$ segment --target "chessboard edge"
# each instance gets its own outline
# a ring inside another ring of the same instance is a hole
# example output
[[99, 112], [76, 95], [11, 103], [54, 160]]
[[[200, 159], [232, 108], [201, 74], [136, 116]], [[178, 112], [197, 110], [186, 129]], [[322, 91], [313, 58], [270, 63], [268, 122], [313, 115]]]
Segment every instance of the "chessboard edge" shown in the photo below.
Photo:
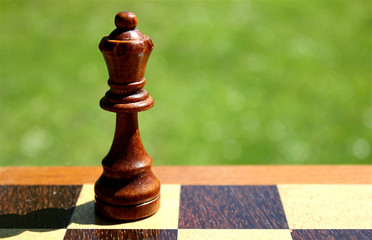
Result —
[[[304, 166], [292, 165], [238, 165], [234, 166], [154, 166], [153, 171], [163, 184], [200, 185], [266, 185], [289, 184], [372, 184], [372, 165], [308, 165]], [[68, 185], [93, 184], [102, 172], [102, 168], [97, 166], [85, 167], [64, 167], [4, 167], [0, 168], [0, 184], [45, 185], [49, 184]]]

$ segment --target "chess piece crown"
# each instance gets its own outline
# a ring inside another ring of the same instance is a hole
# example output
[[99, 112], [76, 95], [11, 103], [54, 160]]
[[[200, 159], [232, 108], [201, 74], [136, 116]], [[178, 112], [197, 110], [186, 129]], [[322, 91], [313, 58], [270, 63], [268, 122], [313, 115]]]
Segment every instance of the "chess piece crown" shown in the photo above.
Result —
[[111, 88], [102, 99], [100, 103], [101, 107], [106, 110], [116, 112], [136, 112], [146, 110], [152, 107], [154, 103], [153, 99], [149, 95], [143, 88], [146, 82], [144, 75], [147, 62], [150, 54], [154, 47], [153, 43], [149, 37], [143, 34], [136, 28], [137, 22], [137, 18], [132, 12], [121, 12], [116, 15], [115, 20], [116, 29], [108, 36], [104, 37], [100, 43], [99, 48], [103, 54], [108, 68], [109, 74], [108, 84]]
[[137, 18], [132, 12], [121, 12], [116, 15], [115, 20], [116, 29], [100, 41], [99, 48], [103, 55], [108, 68], [109, 76], [108, 84], [110, 88], [100, 102], [102, 108], [109, 111], [116, 112], [116, 126], [114, 138], [110, 151], [102, 161], [103, 173], [95, 184], [95, 208], [97, 213], [106, 217], [119, 220], [134, 220], [143, 218], [153, 214], [160, 208], [160, 183], [151, 170], [152, 158], [148, 155], [143, 146], [139, 133], [137, 112], [147, 110], [153, 106], [154, 100], [143, 88], [146, 82], [144, 77], [145, 69], [149, 56], [154, 46], [150, 38], [142, 33], [136, 28]]

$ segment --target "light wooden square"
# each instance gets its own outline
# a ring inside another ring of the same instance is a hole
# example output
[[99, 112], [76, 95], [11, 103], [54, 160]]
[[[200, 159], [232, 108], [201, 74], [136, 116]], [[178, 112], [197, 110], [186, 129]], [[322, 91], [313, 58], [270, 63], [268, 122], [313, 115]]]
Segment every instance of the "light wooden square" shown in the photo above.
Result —
[[180, 197], [180, 185], [161, 185], [161, 206], [158, 212], [152, 216], [135, 222], [121, 223], [111, 222], [96, 215], [94, 211], [94, 185], [92, 184], [87, 185], [83, 185], [83, 187], [77, 202], [77, 206], [75, 209], [68, 227], [70, 229], [177, 229], [178, 225], [178, 217]]
[[41, 240], [59, 240], [63, 239], [67, 230], [68, 229], [56, 229], [58, 230], [50, 229], [31, 229], [33, 230], [25, 229], [0, 229], [0, 238], [3, 239], [11, 240], [15, 239], [20, 240], [32, 240], [36, 239]]
[[266, 230], [268, 229], [261, 230], [253, 229], [255, 230], [249, 229], [190, 229], [178, 229], [178, 240], [211, 240], [209, 239], [218, 240], [258, 240], [256, 239], [263, 240], [292, 240], [291, 235], [289, 230]]
[[372, 185], [278, 185], [279, 191], [290, 229], [372, 229]]

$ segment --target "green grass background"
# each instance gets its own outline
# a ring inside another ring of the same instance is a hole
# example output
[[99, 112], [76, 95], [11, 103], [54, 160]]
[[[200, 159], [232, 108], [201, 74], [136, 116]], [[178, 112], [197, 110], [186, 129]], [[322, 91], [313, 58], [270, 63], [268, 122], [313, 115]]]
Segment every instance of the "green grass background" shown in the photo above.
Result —
[[111, 146], [114, 130], [115, 114], [99, 109], [98, 102], [107, 90], [107, 69], [98, 47], [99, 40], [114, 29], [113, 18], [117, 12], [125, 10], [135, 12], [139, 20], [138, 28], [153, 39], [155, 48], [150, 57], [145, 75], [147, 82], [145, 87], [155, 100], [154, 109], [139, 113], [141, 135], [146, 149], [153, 158], [155, 165], [257, 164], [362, 164], [371, 163], [372, 98], [371, 93], [372, 69], [372, 6], [370, 1], [220, 1], [19, 1], [1, 0], [1, 63], [0, 162], [2, 166], [13, 165], [98, 165]]

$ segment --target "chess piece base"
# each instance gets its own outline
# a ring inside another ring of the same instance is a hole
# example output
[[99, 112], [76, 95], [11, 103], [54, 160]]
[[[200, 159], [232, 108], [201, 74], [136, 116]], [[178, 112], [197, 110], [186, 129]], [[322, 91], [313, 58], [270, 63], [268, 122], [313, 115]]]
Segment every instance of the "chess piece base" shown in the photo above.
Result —
[[148, 217], [156, 213], [160, 207], [160, 195], [151, 200], [140, 204], [132, 205], [114, 205], [107, 203], [95, 198], [95, 210], [98, 214], [108, 218], [123, 221], [130, 221], [137, 220]]

